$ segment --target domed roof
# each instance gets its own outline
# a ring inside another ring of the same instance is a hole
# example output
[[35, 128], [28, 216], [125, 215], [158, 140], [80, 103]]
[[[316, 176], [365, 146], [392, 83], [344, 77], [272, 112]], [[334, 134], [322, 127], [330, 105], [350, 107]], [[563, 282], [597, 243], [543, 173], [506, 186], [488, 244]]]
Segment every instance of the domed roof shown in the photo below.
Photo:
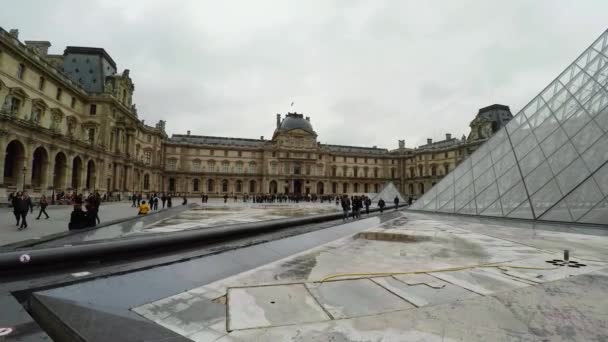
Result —
[[280, 131], [287, 131], [297, 129], [301, 129], [310, 133], [315, 134], [315, 133], [309, 120], [305, 119], [302, 114], [292, 113], [288, 113], [282, 121], [279, 128]]

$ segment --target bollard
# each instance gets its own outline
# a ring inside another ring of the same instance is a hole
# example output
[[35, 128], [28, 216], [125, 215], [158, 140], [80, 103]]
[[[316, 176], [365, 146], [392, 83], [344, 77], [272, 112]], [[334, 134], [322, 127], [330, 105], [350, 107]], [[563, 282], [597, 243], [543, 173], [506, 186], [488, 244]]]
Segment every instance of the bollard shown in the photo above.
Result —
[[563, 260], [567, 262], [569, 261], [569, 250], [564, 250], [564, 255]]

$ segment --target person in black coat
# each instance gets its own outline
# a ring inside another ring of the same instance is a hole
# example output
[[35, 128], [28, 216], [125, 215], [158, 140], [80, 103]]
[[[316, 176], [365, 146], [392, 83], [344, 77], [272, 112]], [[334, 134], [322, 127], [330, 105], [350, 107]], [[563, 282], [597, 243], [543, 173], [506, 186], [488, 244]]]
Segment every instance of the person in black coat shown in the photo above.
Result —
[[364, 202], [365, 206], [366, 214], [369, 215], [369, 208], [371, 204], [371, 200], [367, 197], [366, 197]]
[[74, 230], [86, 228], [88, 219], [86, 214], [82, 209], [82, 204], [78, 203], [74, 205], [73, 210], [70, 217], [70, 221], [68, 226], [69, 230]]
[[21, 194], [20, 192], [16, 192], [11, 198], [11, 205], [13, 209], [13, 213], [15, 217], [16, 221], [16, 226], [19, 226], [20, 220], [20, 214], [18, 209], [17, 204], [18, 201], [21, 196]]
[[378, 207], [380, 208], [380, 212], [382, 215], [385, 205], [386, 205], [384, 200], [382, 199], [381, 198], [378, 202]]
[[26, 219], [26, 218], [28, 211], [33, 212], [33, 205], [31, 199], [28, 195], [27, 192], [24, 191], [17, 201], [16, 204], [19, 215], [21, 219], [21, 224], [19, 228], [19, 230], [26, 229], [28, 226]]
[[399, 202], [399, 197], [397, 196], [395, 196], [394, 201], [395, 206], [395, 210], [399, 209], [398, 208]]

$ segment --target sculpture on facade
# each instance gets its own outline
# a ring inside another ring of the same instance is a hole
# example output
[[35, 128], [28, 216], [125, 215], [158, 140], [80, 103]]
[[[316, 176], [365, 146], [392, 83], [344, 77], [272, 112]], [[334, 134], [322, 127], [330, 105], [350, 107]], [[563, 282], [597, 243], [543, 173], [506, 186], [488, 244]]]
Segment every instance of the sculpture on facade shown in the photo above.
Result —
[[36, 107], [35, 106], [32, 110], [30, 118], [30, 121], [33, 123], [38, 124], [40, 120], [41, 113], [41, 109]]
[[2, 108], [2, 112], [12, 115], [13, 114], [12, 105], [12, 95], [8, 94], [5, 98]]

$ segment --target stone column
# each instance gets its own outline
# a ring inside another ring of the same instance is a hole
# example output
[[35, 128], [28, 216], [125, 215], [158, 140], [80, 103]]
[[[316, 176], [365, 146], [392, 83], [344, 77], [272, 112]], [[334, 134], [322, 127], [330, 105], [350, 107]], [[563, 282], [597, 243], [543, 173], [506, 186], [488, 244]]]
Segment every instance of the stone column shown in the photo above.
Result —
[[18, 184], [21, 184], [21, 188], [25, 190], [32, 189], [31, 181], [32, 175], [33, 164], [33, 160], [32, 156], [33, 152], [32, 150], [34, 141], [30, 140], [25, 144], [24, 155], [24, 166], [26, 167], [25, 178], [25, 184], [23, 184], [24, 178], [23, 174], [23, 170], [20, 170], [20, 172]]
[[65, 186], [64, 190], [71, 189], [72, 189], [72, 179], [73, 161], [74, 155], [72, 154], [67, 154], [66, 163], [65, 178], [64, 182]]
[[7, 139], [8, 131], [4, 130], [0, 130], [0, 153], [1, 151], [3, 157], [0, 157], [0, 188], [4, 188], [4, 172], [6, 153], [6, 149], [7, 145], [6, 141]]

